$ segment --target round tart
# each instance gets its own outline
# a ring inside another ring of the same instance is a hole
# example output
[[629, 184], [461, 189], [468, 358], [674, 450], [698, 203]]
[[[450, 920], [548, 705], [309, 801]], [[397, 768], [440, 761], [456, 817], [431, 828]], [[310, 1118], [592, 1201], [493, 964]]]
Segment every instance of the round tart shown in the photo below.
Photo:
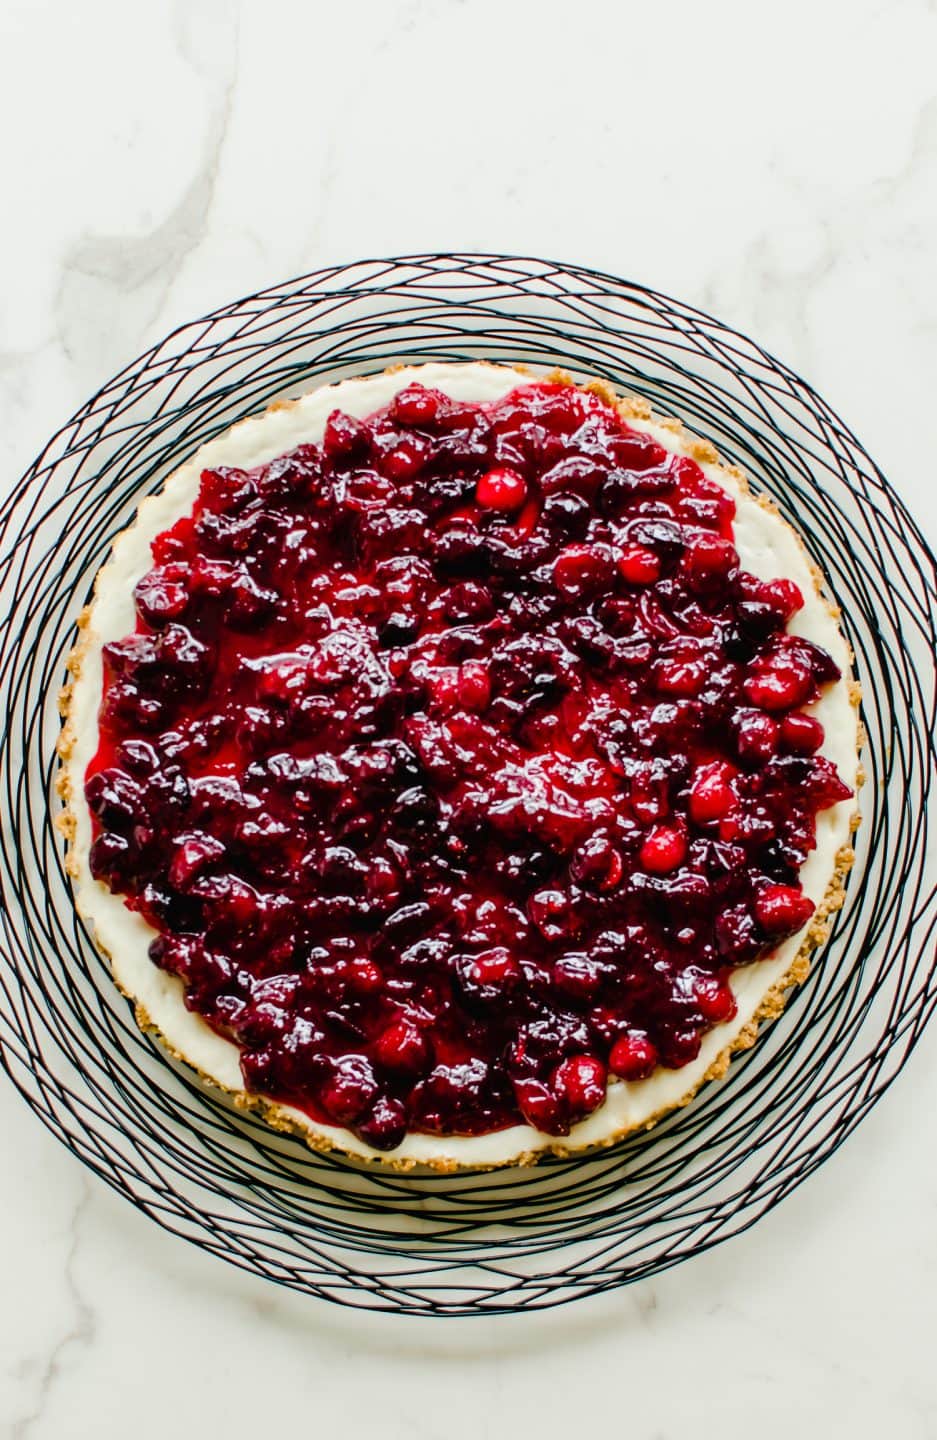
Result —
[[708, 444], [607, 388], [483, 363], [401, 369], [324, 388], [235, 426], [175, 473], [117, 540], [84, 614], [64, 699], [61, 790], [76, 904], [143, 1025], [206, 1078], [315, 1144], [402, 1166], [487, 1167], [607, 1144], [685, 1102], [779, 1011], [842, 899], [856, 809], [858, 725], [849, 651], [797, 535]]

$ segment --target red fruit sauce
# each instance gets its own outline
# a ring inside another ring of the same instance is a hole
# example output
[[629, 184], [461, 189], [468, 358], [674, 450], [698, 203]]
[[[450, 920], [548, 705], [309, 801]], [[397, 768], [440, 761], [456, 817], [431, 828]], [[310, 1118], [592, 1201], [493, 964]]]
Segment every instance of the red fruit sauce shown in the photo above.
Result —
[[93, 821], [92, 872], [158, 930], [151, 958], [183, 981], [187, 1006], [239, 1046], [245, 1086], [391, 1150], [410, 1131], [479, 1135], [524, 1120], [559, 1136], [602, 1101], [608, 1071], [632, 1080], [694, 1059], [706, 1030], [734, 1014], [730, 972], [765, 955], [811, 914], [796, 877], [815, 840], [816, 812], [851, 794], [819, 750], [823, 727], [797, 713], [840, 673], [827, 653], [784, 629], [803, 599], [792, 583], [763, 584], [738, 568], [731, 499], [694, 464], [629, 428], [603, 398], [555, 383], [536, 383], [489, 404], [462, 404], [414, 384], [365, 421], [333, 413], [322, 445], [307, 444], [255, 470], [204, 471], [195, 511], [153, 542], [153, 568], [136, 587], [137, 631], [106, 648], [100, 748], [85, 777]]

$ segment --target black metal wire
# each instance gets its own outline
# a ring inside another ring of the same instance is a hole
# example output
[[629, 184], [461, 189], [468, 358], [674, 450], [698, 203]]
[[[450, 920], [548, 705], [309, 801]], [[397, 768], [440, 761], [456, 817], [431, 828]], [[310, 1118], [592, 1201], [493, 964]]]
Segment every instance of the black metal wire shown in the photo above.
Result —
[[[173, 333], [108, 382], [52, 440], [0, 509], [0, 683], [5, 721], [0, 742], [0, 1063], [47, 1127], [102, 1178], [160, 1224], [247, 1271], [342, 1304], [407, 1314], [487, 1314], [557, 1305], [651, 1275], [743, 1231], [805, 1179], [845, 1138], [898, 1074], [937, 1002], [934, 953], [937, 900], [927, 804], [935, 777], [937, 571], [922, 534], [855, 437], [810, 386], [748, 339], [695, 308], [614, 277], [534, 259], [485, 255], [423, 255], [330, 268], [237, 301]], [[591, 1158], [481, 1176], [404, 1176], [313, 1153], [207, 1091], [141, 1034], [72, 908], [54, 816], [56, 704], [76, 611], [116, 532], [127, 524], [140, 498], [209, 437], [282, 395], [398, 361], [480, 359], [562, 366], [639, 392], [709, 438], [779, 502], [829, 576], [856, 652], [868, 738], [858, 862], [843, 915], [810, 982], [725, 1080], [650, 1133]]]

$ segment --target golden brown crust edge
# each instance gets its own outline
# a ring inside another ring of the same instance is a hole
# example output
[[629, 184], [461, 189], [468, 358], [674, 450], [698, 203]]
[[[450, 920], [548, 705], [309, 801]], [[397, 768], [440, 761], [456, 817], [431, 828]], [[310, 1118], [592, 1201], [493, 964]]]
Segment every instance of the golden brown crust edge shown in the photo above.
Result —
[[[444, 1156], [428, 1161], [403, 1160], [377, 1153], [367, 1158], [295, 1118], [287, 1108], [264, 1097], [220, 1085], [171, 1044], [138, 1000], [123, 987], [113, 971], [112, 958], [95, 934], [91, 937], [110, 966], [116, 988], [133, 1004], [135, 1018], [142, 1032], [155, 1036], [169, 1055], [192, 1070], [207, 1087], [226, 1094], [238, 1108], [255, 1112], [274, 1129], [299, 1136], [312, 1149], [322, 1152], [336, 1151], [364, 1165], [375, 1164], [403, 1172], [432, 1170], [438, 1173], [479, 1172], [514, 1166], [529, 1167], [548, 1156], [563, 1158], [583, 1157], [604, 1150], [639, 1132], [650, 1130], [665, 1116], [689, 1104], [706, 1083], [726, 1076], [733, 1055], [754, 1046], [761, 1025], [781, 1015], [791, 991], [809, 976], [812, 952], [828, 938], [831, 918], [845, 903], [845, 880], [856, 858], [852, 846], [846, 843], [837, 854], [834, 872], [801, 946], [785, 975], [762, 998], [751, 1019], [714, 1059], [706, 1071], [677, 1101], [664, 1106], [645, 1121], [625, 1126], [593, 1143], [571, 1146], [556, 1142], [496, 1162], [468, 1163]], [[61, 764], [55, 787], [64, 805], [54, 824], [67, 841], [66, 870], [74, 878], [78, 869], [71, 850], [77, 823], [67, 763], [76, 739], [70, 711], [72, 690], [93, 639], [88, 633], [97, 585], [96, 577], [93, 597], [76, 618], [79, 638], [66, 660], [70, 679], [58, 694], [63, 723], [56, 749]], [[657, 415], [647, 401], [637, 396], [619, 396], [605, 381], [593, 380], [579, 387], [597, 394], [627, 419], [652, 421], [672, 434], [695, 460], [717, 466], [750, 494], [747, 477], [739, 467], [724, 462], [711, 442], [694, 437], [677, 418]], [[816, 591], [835, 620], [842, 611], [825, 596], [823, 573], [807, 556]], [[569, 373], [556, 369], [544, 378], [571, 386], [577, 383]], [[848, 681], [851, 704], [858, 710], [862, 698], [859, 685], [851, 676]], [[760, 494], [756, 501], [784, 522], [776, 504]], [[276, 401], [267, 410], [286, 409], [296, 401]], [[858, 808], [850, 821], [853, 834], [861, 823]], [[860, 751], [865, 741], [861, 725], [857, 725], [857, 746]], [[857, 774], [857, 787], [865, 781], [861, 766]], [[806, 549], [799, 534], [793, 532], [806, 556]], [[387, 374], [404, 368], [397, 364], [388, 368]], [[510, 366], [526, 375], [528, 367]]]

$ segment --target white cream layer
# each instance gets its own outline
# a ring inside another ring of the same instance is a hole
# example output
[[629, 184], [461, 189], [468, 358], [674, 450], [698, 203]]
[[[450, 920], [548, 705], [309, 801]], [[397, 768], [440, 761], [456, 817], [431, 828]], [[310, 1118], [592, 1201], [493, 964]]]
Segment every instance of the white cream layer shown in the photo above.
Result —
[[[158, 969], [147, 957], [154, 930], [89, 873], [91, 822], [83, 792], [83, 775], [97, 748], [98, 712], [102, 689], [102, 646], [131, 632], [135, 625], [133, 586], [152, 565], [150, 542], [193, 507], [202, 469], [223, 465], [249, 467], [271, 460], [303, 442], [320, 442], [328, 414], [336, 407], [361, 418], [386, 405], [411, 378], [437, 388], [454, 399], [469, 402], [494, 400], [534, 377], [510, 368], [479, 363], [459, 365], [429, 365], [347, 381], [314, 391], [290, 405], [242, 422], [208, 444], [168, 479], [162, 492], [142, 501], [135, 524], [120, 535], [98, 577], [87, 636], [89, 642], [73, 692], [71, 718], [76, 740], [67, 762], [76, 827], [73, 849], [76, 905], [110, 959], [121, 988], [139, 1002], [173, 1051], [186, 1057], [201, 1073], [229, 1091], [243, 1091], [238, 1049], [184, 1007], [182, 982]], [[731, 492], [737, 506], [735, 540], [743, 567], [763, 579], [786, 577], [798, 583], [806, 602], [790, 628], [827, 649], [845, 677], [827, 689], [812, 710], [826, 728], [823, 753], [835, 763], [844, 781], [855, 789], [857, 774], [857, 717], [848, 692], [849, 653], [835, 621], [817, 590], [804, 551], [790, 526], [761, 506], [718, 466], [703, 464], [704, 473]], [[713, 1062], [751, 1020], [765, 995], [786, 975], [804, 938], [803, 932], [788, 939], [770, 958], [734, 972], [731, 983], [738, 1005], [737, 1016], [706, 1034], [698, 1059], [678, 1070], [661, 1069], [640, 1083], [611, 1080], [605, 1102], [559, 1142], [572, 1148], [590, 1145], [642, 1124], [692, 1091]], [[556, 1139], [523, 1124], [476, 1138], [410, 1134], [393, 1152], [376, 1152], [347, 1130], [313, 1122], [299, 1110], [281, 1107], [295, 1124], [351, 1153], [372, 1159], [482, 1166], [507, 1162], [556, 1143]], [[819, 905], [836, 868], [837, 852], [849, 842], [855, 802], [849, 799], [817, 817], [817, 844], [800, 873], [804, 892]], [[652, 435], [672, 453], [686, 452], [684, 440], [652, 421], [631, 420], [631, 425]]]

